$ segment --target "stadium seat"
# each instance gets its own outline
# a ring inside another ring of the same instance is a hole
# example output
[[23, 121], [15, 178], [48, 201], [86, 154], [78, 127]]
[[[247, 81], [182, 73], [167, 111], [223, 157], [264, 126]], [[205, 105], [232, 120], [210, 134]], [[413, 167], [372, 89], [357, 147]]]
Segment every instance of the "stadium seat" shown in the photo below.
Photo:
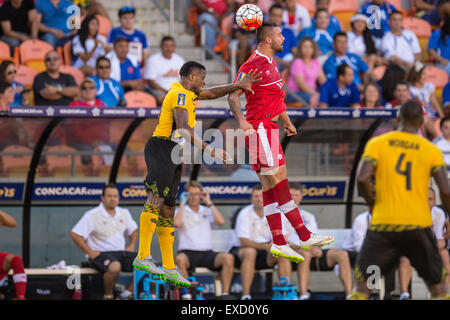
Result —
[[416, 35], [418, 39], [421, 48], [422, 58], [422, 62], [427, 62], [429, 58], [427, 50], [428, 46], [428, 41], [431, 35], [432, 31], [431, 25], [426, 21], [422, 19], [415, 17], [406, 17], [403, 21], [403, 27], [408, 30], [413, 31]]
[[444, 88], [447, 83], [448, 83], [449, 79], [447, 72], [435, 66], [429, 65], [431, 66], [427, 66], [426, 75], [426, 80], [427, 82], [431, 82], [435, 85], [436, 89], [440, 89]]
[[33, 69], [39, 73], [46, 69], [44, 60], [47, 52], [53, 50], [52, 46], [46, 42], [39, 40], [26, 40], [19, 46], [19, 50], [20, 62], [25, 65]]
[[24, 65], [17, 65], [16, 68], [16, 75], [15, 80], [21, 83], [25, 86], [26, 89], [31, 89], [33, 84], [34, 79], [37, 74], [37, 72], [33, 69]]
[[344, 31], [347, 31], [351, 30], [350, 21], [353, 15], [358, 12], [358, 7], [357, 0], [331, 0], [330, 2], [329, 11], [338, 18]]
[[383, 65], [376, 67], [373, 71], [375, 78], [377, 81], [381, 80], [386, 70], [387, 66]]
[[72, 43], [72, 41], [68, 41], [64, 46], [63, 48], [63, 52], [64, 64], [68, 66], [72, 66], [73, 62]]
[[145, 92], [136, 90], [132, 90], [125, 93], [125, 99], [127, 102], [127, 107], [137, 107], [152, 108], [157, 107], [157, 103], [155, 98], [152, 95]]
[[296, 0], [296, 3], [301, 5], [306, 8], [309, 12], [311, 15], [311, 13], [315, 13], [316, 10], [315, 5], [315, 1], [313, 0]]
[[12, 60], [12, 58], [10, 54], [10, 48], [8, 44], [2, 41], [0, 41], [0, 62], [1, 62], [5, 60]]
[[61, 65], [60, 70], [60, 72], [72, 75], [74, 78], [78, 86], [80, 85], [84, 78], [84, 74], [79, 70], [71, 66], [65, 65]]
[[[19, 155], [3, 155], [1, 159], [2, 165], [2, 174], [3, 174], [9, 177], [26, 177], [31, 162], [32, 154], [33, 150], [27, 147], [19, 145], [11, 145], [4, 148], [1, 152], [10, 153], [17, 152]], [[23, 154], [27, 152], [29, 154]]]
[[[105, 163], [105, 155], [97, 154], [95, 154], [91, 156], [92, 162], [92, 175], [95, 176], [105, 177], [109, 176], [110, 171], [111, 169], [111, 165]], [[122, 174], [128, 175], [130, 166], [128, 165], [127, 156], [123, 155], [120, 163], [119, 174], [120, 175], [124, 175]], [[93, 149], [96, 153], [102, 151], [98, 148]]]
[[61, 152], [61, 155], [57, 154], [46, 154], [45, 156], [46, 166], [49, 176], [64, 177], [68, 177], [72, 176], [72, 162], [74, 158], [75, 164], [75, 176], [79, 176], [83, 171], [80, 155], [73, 155], [67, 153], [77, 152], [77, 150], [73, 148], [66, 145], [59, 145], [47, 148], [46, 152]]
[[196, 7], [192, 7], [187, 13], [188, 25], [194, 29], [195, 42], [195, 46], [200, 46], [200, 27], [199, 27], [197, 22], [198, 18], [198, 12]]
[[[229, 61], [231, 54], [231, 53], [228, 47], [228, 41], [226, 38], [219, 34], [217, 37], [217, 44], [214, 48], [214, 51], [217, 53], [221, 52], [225, 61]], [[231, 38], [232, 38], [232, 30], [234, 21], [234, 17], [231, 15], [226, 17], [222, 20], [221, 27], [221, 31], [226, 35]]]
[[105, 17], [102, 16], [97, 14], [96, 17], [98, 19], [99, 23], [99, 34], [105, 36], [103, 37], [107, 38], [109, 33], [112, 28], [112, 24], [110, 20]]

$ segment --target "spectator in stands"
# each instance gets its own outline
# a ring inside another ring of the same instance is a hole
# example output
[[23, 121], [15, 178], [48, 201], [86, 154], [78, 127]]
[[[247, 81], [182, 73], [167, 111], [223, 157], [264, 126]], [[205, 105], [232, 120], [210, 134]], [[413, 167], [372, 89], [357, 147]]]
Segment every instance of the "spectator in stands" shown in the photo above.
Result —
[[414, 0], [414, 6], [417, 10], [416, 15], [422, 18], [427, 21], [433, 26], [439, 26], [442, 19], [450, 16], [450, 3], [446, 0]]
[[132, 90], [144, 90], [144, 83], [141, 76], [140, 68], [138, 63], [132, 56], [128, 56], [129, 50], [129, 42], [128, 38], [124, 37], [119, 37], [114, 40], [114, 50], [107, 54], [106, 57], [110, 59], [111, 65], [111, 78], [112, 78], [120, 82], [125, 92]]
[[358, 107], [360, 100], [360, 93], [354, 81], [354, 73], [352, 68], [346, 64], [342, 64], [337, 67], [337, 78], [330, 79], [321, 86], [320, 93], [319, 108], [335, 107]]
[[183, 57], [175, 53], [176, 47], [175, 39], [170, 36], [164, 36], [161, 40], [160, 45], [161, 51], [149, 57], [145, 65], [144, 78], [153, 96], [156, 97], [158, 105], [162, 105], [164, 98], [173, 82], [179, 81], [179, 70], [185, 61]]
[[392, 100], [386, 104], [386, 108], [390, 109], [392, 108], [399, 109], [401, 105], [405, 103], [411, 99], [411, 97], [410, 86], [408, 82], [403, 80], [404, 81], [400, 81], [395, 85], [394, 94], [394, 100]]
[[78, 30], [74, 29], [73, 30], [69, 29], [68, 22], [73, 13], [73, 12], [68, 8], [74, 4], [68, 0], [37, 0], [35, 4], [37, 11], [41, 16], [41, 21], [39, 25], [39, 31], [43, 34], [41, 40], [47, 42], [53, 46], [56, 51], [56, 47], [62, 46], [72, 38], [76, 34]]
[[327, 30], [330, 20], [328, 11], [324, 9], [318, 9], [315, 14], [315, 24], [308, 28], [300, 32], [298, 39], [299, 40], [306, 36], [313, 38], [317, 43], [320, 50], [319, 56], [319, 60], [323, 63], [333, 50], [333, 38], [336, 30], [329, 31]]
[[[443, 90], [442, 95], [442, 100], [445, 113], [449, 111], [445, 111], [449, 108], [450, 104], [450, 82], [448, 83], [447, 83]], [[447, 116], [450, 116], [450, 114], [448, 114], [446, 113]]]
[[[336, 16], [329, 14], [330, 21], [328, 25], [327, 30], [330, 34], [334, 34], [341, 31], [341, 27], [338, 19]], [[329, 10], [330, 0], [316, 0], [316, 10], [323, 9], [330, 13]], [[315, 24], [315, 15], [312, 20], [312, 24]]]
[[348, 46], [348, 52], [356, 55], [363, 59], [368, 65], [371, 70], [373, 70], [376, 64], [382, 64], [386, 61], [377, 55], [377, 51], [375, 45], [372, 34], [367, 27], [368, 17], [362, 14], [355, 14], [351, 19], [351, 30], [347, 32]]
[[[114, 286], [121, 272], [133, 272], [132, 263], [136, 255], [135, 248], [138, 236], [138, 227], [131, 215], [128, 209], [119, 207], [119, 191], [116, 185], [112, 184], [107, 184], [103, 189], [100, 205], [86, 212], [74, 227], [71, 232], [71, 237], [75, 244], [85, 253], [93, 267], [103, 273], [104, 285], [104, 299], [109, 300], [113, 299]], [[133, 289], [133, 281], [131, 281], [127, 288], [121, 295], [122, 298], [129, 298]], [[129, 237], [129, 243], [127, 246], [124, 231]]]
[[[205, 267], [211, 270], [216, 271], [221, 270], [221, 276], [223, 292], [224, 296], [229, 294], [234, 271], [234, 258], [232, 254], [224, 252], [214, 252], [212, 244], [212, 230], [211, 225], [220, 226], [225, 224], [225, 218], [211, 200], [208, 192], [203, 191], [201, 184], [195, 181], [191, 181], [185, 187], [186, 194], [181, 196], [182, 201], [175, 212], [174, 224], [178, 231], [179, 243], [178, 252], [175, 258], [175, 262], [184, 276], [187, 277], [188, 271], [192, 271], [197, 267]], [[199, 204], [203, 201], [205, 206]]]
[[[428, 190], [428, 201], [431, 211], [432, 220], [432, 224], [431, 228], [437, 241], [437, 243], [439, 250], [444, 266], [448, 270], [450, 270], [450, 266], [449, 253], [446, 249], [446, 244], [443, 233], [446, 219], [446, 215], [444, 211], [440, 208], [436, 206], [436, 195], [434, 189], [430, 187]], [[399, 269], [399, 275], [401, 290], [400, 300], [410, 300], [410, 294], [408, 288], [409, 284], [411, 280], [412, 272], [412, 268], [409, 259], [405, 257], [401, 257]], [[446, 286], [448, 290], [449, 275], [447, 273], [446, 280]]]
[[410, 84], [410, 90], [413, 97], [421, 102], [426, 109], [427, 114], [432, 118], [442, 118], [444, 115], [443, 110], [437, 99], [435, 92], [435, 85], [431, 82], [426, 82], [427, 77], [426, 72], [426, 66], [418, 60], [410, 71], [407, 76], [407, 80]]
[[361, 108], [384, 108], [381, 104], [381, 94], [379, 86], [374, 82], [369, 82], [364, 85], [364, 87], [362, 91], [362, 97], [360, 105]]
[[78, 5], [80, 7], [81, 11], [81, 16], [83, 17], [89, 15], [100, 15], [110, 20], [109, 14], [102, 4], [96, 0], [72, 0], [74, 4]]
[[408, 71], [413, 67], [415, 62], [421, 60], [421, 49], [416, 35], [410, 30], [403, 29], [403, 17], [401, 12], [397, 11], [393, 11], [390, 16], [389, 21], [390, 31], [386, 32], [383, 37], [380, 51], [384, 54], [384, 58], [390, 62]]
[[[289, 76], [287, 86], [289, 89], [299, 95], [305, 102], [309, 103], [311, 107], [318, 107], [319, 96], [317, 84], [323, 85], [326, 81], [326, 77], [317, 58], [319, 50], [316, 42], [311, 37], [305, 37], [300, 40], [297, 48], [295, 58], [290, 68]], [[287, 102], [294, 102], [296, 101], [294, 97], [288, 94], [287, 98]]]
[[251, 199], [252, 204], [241, 209], [237, 216], [235, 226], [235, 232], [236, 238], [233, 242], [230, 251], [233, 255], [235, 259], [235, 266], [240, 268], [242, 287], [242, 300], [251, 299], [250, 287], [253, 281], [255, 270], [259, 270], [271, 268], [278, 264], [277, 270], [279, 277], [290, 275], [290, 263], [287, 259], [281, 258], [274, 258], [270, 252], [272, 241], [271, 233], [266, 219], [264, 215], [264, 211], [261, 185], [257, 185], [252, 188]]
[[[256, 30], [248, 31], [241, 28], [237, 25], [235, 17], [235, 13], [233, 13], [233, 22], [232, 35], [234, 40], [235, 38], [238, 42], [237, 59], [237, 68], [239, 68], [249, 57], [254, 50], [257, 44], [256, 37]], [[258, 4], [258, 0], [246, 0], [244, 4]]]
[[0, 65], [0, 83], [6, 82], [6, 83], [10, 84], [15, 93], [14, 98], [14, 102], [9, 106], [18, 106], [25, 105], [24, 101], [29, 99], [24, 99], [25, 93], [25, 88], [22, 83], [15, 81], [16, 72], [16, 68], [15, 63], [9, 60], [4, 60]]
[[45, 61], [46, 71], [39, 73], [34, 79], [33, 84], [33, 88], [35, 103], [35, 105], [43, 105], [66, 106], [76, 97], [79, 96], [79, 89], [72, 75], [59, 72], [61, 63], [59, 54], [55, 51], [49, 51], [45, 56]]
[[108, 36], [108, 40], [109, 44], [115, 44], [116, 39], [120, 38], [124, 38], [128, 39], [129, 43], [129, 55], [134, 58], [134, 60], [143, 65], [147, 60], [150, 54], [150, 50], [145, 33], [135, 28], [135, 7], [128, 7], [124, 6], [119, 10], [118, 15], [120, 23], [120, 27], [113, 28], [110, 32]]
[[105, 103], [101, 100], [97, 98], [97, 90], [95, 82], [92, 78], [86, 78], [81, 82], [80, 89], [81, 95], [79, 99], [70, 103], [69, 106], [76, 107], [106, 107]]
[[433, 59], [438, 67], [446, 71], [450, 77], [450, 16], [445, 19], [445, 20], [441, 28], [433, 32], [429, 40], [428, 45], [428, 52], [431, 59]]
[[[348, 42], [346, 33], [340, 32], [335, 34], [334, 39], [334, 51], [328, 58], [323, 65], [323, 69], [325, 74], [328, 79], [336, 78], [336, 71], [338, 66], [344, 63], [351, 67], [354, 72], [354, 82], [358, 87], [359, 91], [363, 89], [363, 83], [367, 82], [367, 78], [371, 78], [371, 72], [367, 64], [358, 55], [347, 52]], [[361, 80], [361, 74], [364, 77]]]
[[115, 80], [110, 77], [111, 71], [111, 64], [109, 59], [104, 56], [102, 56], [97, 59], [96, 64], [96, 75], [90, 76], [95, 82], [97, 90], [96, 97], [101, 100], [106, 104], [106, 107], [111, 107], [126, 106], [123, 88], [119, 81]]
[[[197, 21], [199, 26], [206, 22], [205, 27], [205, 32], [206, 46], [211, 50], [213, 50], [217, 43], [216, 41], [217, 33], [215, 27], [220, 27], [222, 20], [232, 12], [234, 8], [234, 0], [193, 0], [193, 4], [197, 9], [199, 16]], [[208, 53], [207, 58], [211, 57]]]
[[[305, 300], [310, 299], [310, 293], [307, 291], [310, 273], [310, 270], [315, 271], [332, 271], [337, 265], [339, 270], [339, 276], [343, 284], [346, 297], [348, 298], [352, 290], [352, 279], [351, 267], [349, 257], [347, 251], [336, 249], [327, 249], [323, 250], [316, 246], [309, 249], [311, 250], [304, 250], [299, 246], [298, 237], [295, 236], [295, 232], [283, 215], [284, 224], [283, 229], [286, 227], [289, 231], [289, 244], [293, 249], [297, 251], [305, 258], [305, 262], [295, 263], [291, 265], [296, 268], [299, 280], [300, 294], [300, 300]], [[314, 214], [304, 210], [300, 209], [303, 220], [308, 228], [312, 232], [318, 232], [318, 226]], [[303, 186], [297, 183], [290, 183], [290, 193], [296, 205], [298, 208], [303, 198], [302, 190]]]
[[311, 27], [311, 21], [309, 13], [303, 6], [299, 4], [294, 0], [282, 0], [285, 4], [285, 9], [283, 13], [282, 19], [283, 25], [291, 30], [296, 37], [304, 29]]
[[440, 120], [440, 130], [442, 134], [443, 135], [439, 137], [432, 141], [435, 145], [439, 147], [443, 153], [445, 162], [448, 170], [450, 170], [450, 117], [445, 117]]
[[[11, 269], [13, 270], [13, 281], [15, 285], [16, 297], [12, 300], [25, 300], [27, 277], [24, 268], [23, 262], [21, 258], [13, 254], [4, 252], [0, 252], [0, 286], [3, 286], [8, 280], [8, 274]], [[0, 226], [3, 226], [13, 228], [17, 227], [17, 222], [12, 216], [1, 210], [0, 211]]]
[[369, 0], [359, 8], [358, 13], [364, 14], [369, 18], [368, 22], [368, 26], [374, 38], [375, 45], [378, 50], [381, 50], [382, 39], [386, 32], [388, 32], [392, 26], [388, 22], [390, 17], [393, 12], [397, 11], [396, 7], [385, 0]]
[[275, 59], [277, 63], [278, 67], [280, 71], [284, 69], [289, 67], [293, 59], [293, 55], [292, 50], [297, 46], [297, 41], [292, 30], [283, 26], [283, 8], [280, 4], [275, 4], [270, 7], [269, 12], [269, 22], [272, 22], [276, 24], [280, 27], [282, 34], [285, 39], [283, 43], [283, 51], [281, 52], [275, 53]]
[[98, 19], [94, 15], [90, 15], [84, 18], [77, 36], [75, 36], [72, 43], [72, 47], [74, 58], [73, 66], [83, 72], [86, 77], [93, 74], [95, 70], [95, 66], [97, 58], [112, 50], [112, 46], [106, 44], [106, 38], [98, 33], [99, 27]]
[[0, 39], [10, 46], [11, 56], [14, 56], [14, 50], [24, 41], [30, 39], [38, 39], [39, 20], [33, 0], [9, 0], [0, 7]]
[[10, 84], [5, 82], [1, 82], [3, 83], [0, 83], [0, 111], [9, 111], [10, 105], [13, 103], [14, 99], [14, 90]]

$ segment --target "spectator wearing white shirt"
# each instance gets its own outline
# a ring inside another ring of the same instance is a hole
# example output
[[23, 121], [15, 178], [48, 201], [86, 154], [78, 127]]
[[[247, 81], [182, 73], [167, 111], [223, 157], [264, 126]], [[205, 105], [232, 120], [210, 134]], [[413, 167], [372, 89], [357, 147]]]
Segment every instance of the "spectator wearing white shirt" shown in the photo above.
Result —
[[440, 120], [440, 129], [443, 135], [439, 137], [432, 141], [443, 153], [444, 159], [447, 167], [447, 170], [450, 170], [450, 117], [445, 117]]
[[161, 51], [149, 57], [146, 63], [144, 74], [144, 80], [149, 87], [152, 94], [157, 99], [158, 105], [162, 105], [164, 98], [173, 82], [179, 81], [179, 70], [185, 61], [183, 57], [175, 53], [176, 45], [174, 38], [170, 36], [164, 36], [161, 40], [160, 45]]
[[[440, 208], [436, 206], [436, 196], [435, 192], [433, 188], [428, 188], [428, 203], [431, 210], [432, 220], [432, 224], [431, 228], [435, 236], [444, 266], [448, 270], [450, 270], [450, 264], [449, 253], [446, 248], [446, 243], [444, 237], [444, 228], [446, 220], [446, 215], [444, 211]], [[410, 298], [410, 294], [408, 291], [408, 287], [411, 280], [412, 270], [410, 262], [406, 257], [401, 257], [399, 269], [401, 292], [400, 300], [407, 300]], [[447, 272], [447, 274], [445, 283], [447, 291], [449, 284], [449, 276]]]
[[[334, 249], [327, 249], [323, 250], [317, 246], [313, 247], [309, 250], [305, 250], [299, 247], [298, 237], [296, 237], [293, 228], [289, 226], [287, 219], [283, 218], [283, 230], [288, 230], [288, 239], [290, 242], [290, 246], [304, 257], [305, 261], [297, 264], [292, 262], [292, 266], [296, 268], [299, 281], [300, 293], [300, 300], [305, 300], [310, 299], [310, 294], [307, 290], [310, 275], [310, 271], [330, 271], [334, 269], [337, 264], [339, 267], [339, 276], [344, 287], [346, 297], [350, 296], [352, 288], [352, 280], [351, 267], [348, 253], [344, 250]], [[318, 226], [314, 215], [307, 211], [300, 209], [301, 215], [305, 224], [310, 231], [314, 233], [318, 233]], [[299, 206], [303, 198], [302, 190], [303, 188], [299, 183], [290, 183], [290, 193], [296, 205]]]
[[234, 255], [236, 267], [240, 268], [241, 279], [242, 283], [242, 300], [252, 299], [250, 291], [254, 276], [255, 270], [272, 268], [278, 264], [277, 272], [279, 277], [290, 275], [290, 262], [286, 259], [273, 257], [270, 251], [272, 244], [272, 235], [264, 213], [263, 199], [262, 194], [262, 188], [259, 184], [252, 188], [251, 199], [252, 204], [243, 208], [237, 215], [235, 227], [235, 239], [232, 244], [230, 252]]
[[303, 29], [311, 27], [311, 19], [308, 11], [306, 8], [299, 4], [294, 0], [283, 0], [285, 3], [285, 9], [283, 13], [283, 21], [284, 27], [291, 29], [296, 37]]
[[[119, 207], [119, 191], [114, 184], [108, 184], [103, 188], [101, 199], [101, 204], [95, 208], [87, 211], [71, 231], [71, 237], [75, 244], [86, 254], [92, 266], [103, 273], [104, 283], [104, 299], [113, 299], [113, 294], [114, 286], [117, 281], [121, 271], [128, 272], [133, 272], [132, 262], [136, 256], [135, 248], [138, 236], [138, 227], [136, 223], [133, 219], [128, 209]], [[131, 281], [126, 290], [122, 293], [122, 297], [126, 298], [130, 296], [133, 289], [133, 281]], [[129, 237], [129, 243], [127, 246], [124, 231]]]
[[[174, 225], [177, 228], [179, 240], [178, 252], [175, 258], [175, 262], [184, 276], [187, 277], [188, 271], [192, 271], [197, 267], [205, 267], [211, 270], [216, 271], [221, 270], [221, 275], [223, 295], [228, 295], [234, 271], [234, 258], [232, 254], [224, 252], [217, 252], [213, 251], [212, 240], [212, 225], [219, 226], [224, 225], [225, 219], [219, 210], [214, 205], [210, 198], [209, 193], [203, 191], [201, 184], [195, 181], [190, 181], [185, 188], [187, 194], [180, 196], [184, 198], [175, 212]], [[199, 204], [202, 200], [205, 204], [205, 206]]]
[[410, 30], [403, 29], [403, 14], [397, 11], [393, 11], [389, 18], [389, 23], [391, 30], [385, 33], [382, 40], [381, 51], [384, 55], [384, 58], [397, 65], [407, 71], [411, 69], [416, 61], [421, 61], [421, 49], [416, 35]]

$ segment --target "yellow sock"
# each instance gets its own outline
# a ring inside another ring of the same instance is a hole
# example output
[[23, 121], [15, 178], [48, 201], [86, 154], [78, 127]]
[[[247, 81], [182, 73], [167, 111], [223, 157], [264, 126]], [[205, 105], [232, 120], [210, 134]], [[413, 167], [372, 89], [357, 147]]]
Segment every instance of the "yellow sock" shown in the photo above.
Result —
[[147, 256], [151, 256], [151, 246], [152, 238], [156, 228], [156, 224], [158, 220], [159, 214], [160, 209], [154, 205], [146, 204], [145, 205], [140, 217], [140, 230], [139, 247], [138, 258], [143, 261]]
[[173, 255], [174, 233], [174, 218], [164, 218], [159, 216], [157, 224], [156, 230], [159, 240], [162, 258], [163, 267], [167, 269], [174, 269], [175, 267], [174, 259]]

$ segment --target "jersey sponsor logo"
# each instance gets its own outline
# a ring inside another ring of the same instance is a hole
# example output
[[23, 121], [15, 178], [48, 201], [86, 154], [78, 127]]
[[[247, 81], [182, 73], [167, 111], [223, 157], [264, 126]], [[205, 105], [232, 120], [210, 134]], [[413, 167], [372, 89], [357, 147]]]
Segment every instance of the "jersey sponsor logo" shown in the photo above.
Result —
[[179, 93], [177, 99], [177, 105], [181, 106], [185, 106], [186, 98], [186, 94], [182, 93]]
[[243, 79], [247, 76], [247, 74], [243, 72], [240, 72], [238, 76], [237, 81], [239, 81]]

